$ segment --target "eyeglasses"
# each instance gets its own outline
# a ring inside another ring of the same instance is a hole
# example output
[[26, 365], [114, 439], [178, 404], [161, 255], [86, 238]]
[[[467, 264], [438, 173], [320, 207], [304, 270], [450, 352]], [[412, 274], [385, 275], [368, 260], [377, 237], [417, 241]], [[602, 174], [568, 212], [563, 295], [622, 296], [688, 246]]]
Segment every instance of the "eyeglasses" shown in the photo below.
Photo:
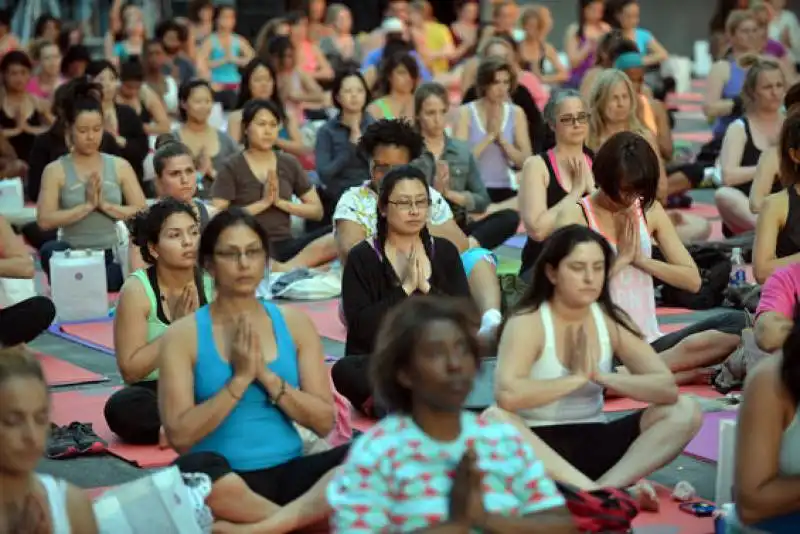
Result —
[[399, 210], [407, 212], [409, 211], [416, 210], [423, 211], [428, 209], [431, 205], [431, 199], [423, 199], [415, 200], [405, 199], [403, 200], [395, 201], [389, 200], [388, 203], [396, 206]]
[[559, 117], [559, 121], [562, 125], [566, 125], [573, 124], [571, 125], [585, 124], [588, 122], [590, 115], [589, 113], [580, 113], [576, 115], [566, 115]]
[[242, 251], [238, 250], [231, 250], [215, 251], [214, 255], [223, 260], [233, 262], [244, 260], [252, 261], [264, 256], [265, 252], [263, 248], [256, 249], [250, 249]]

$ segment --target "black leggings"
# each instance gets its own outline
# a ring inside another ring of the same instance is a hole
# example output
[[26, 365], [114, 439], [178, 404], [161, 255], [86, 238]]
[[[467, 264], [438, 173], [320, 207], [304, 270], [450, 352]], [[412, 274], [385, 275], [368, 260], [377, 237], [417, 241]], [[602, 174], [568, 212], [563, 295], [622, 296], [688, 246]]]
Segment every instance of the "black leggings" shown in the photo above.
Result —
[[495, 212], [480, 220], [467, 223], [462, 229], [466, 234], [475, 238], [484, 248], [492, 250], [500, 246], [509, 238], [516, 235], [519, 226], [520, 218], [519, 214], [515, 210], [508, 209]]
[[673, 347], [685, 338], [698, 333], [709, 331], [717, 331], [738, 336], [746, 326], [746, 315], [744, 311], [738, 310], [729, 310], [715, 313], [707, 318], [689, 325], [681, 330], [664, 335], [651, 343], [651, 345], [656, 352], [661, 353]]
[[42, 296], [35, 296], [8, 307], [0, 311], [0, 345], [5, 348], [32, 341], [52, 324], [56, 314], [55, 306], [50, 299]]
[[145, 445], [154, 445], [158, 443], [161, 424], [158, 407], [157, 388], [157, 380], [139, 382], [125, 387], [115, 392], [107, 401], [104, 408], [104, 416], [110, 430], [126, 443]]
[[315, 240], [332, 232], [332, 226], [325, 226], [303, 234], [301, 236], [289, 238], [282, 240], [270, 243], [270, 256], [275, 259], [281, 262], [287, 262], [293, 258]]
[[379, 418], [387, 413], [380, 402], [375, 401], [368, 374], [369, 361], [370, 355], [350, 355], [342, 358], [335, 363], [330, 372], [335, 389], [350, 402], [352, 406], [367, 416]]

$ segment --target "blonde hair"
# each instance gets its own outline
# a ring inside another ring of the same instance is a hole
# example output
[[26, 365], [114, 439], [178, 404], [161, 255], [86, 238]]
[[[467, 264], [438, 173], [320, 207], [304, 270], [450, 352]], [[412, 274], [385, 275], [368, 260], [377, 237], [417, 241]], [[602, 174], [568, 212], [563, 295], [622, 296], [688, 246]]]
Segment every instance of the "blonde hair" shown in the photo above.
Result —
[[749, 20], [757, 22], [752, 11], [748, 10], [735, 10], [730, 12], [726, 20], [725, 26], [725, 30], [728, 35], [732, 36], [744, 22]]
[[622, 71], [615, 69], [605, 69], [598, 74], [591, 88], [588, 100], [588, 105], [592, 112], [589, 119], [589, 131], [586, 143], [587, 147], [596, 151], [601, 145], [607, 126], [606, 119], [604, 113], [610, 94], [614, 86], [620, 83], [624, 84], [629, 95], [631, 103], [631, 109], [626, 130], [646, 137], [649, 131], [643, 126], [638, 117], [638, 111], [639, 99], [628, 76]]
[[778, 70], [786, 82], [783, 70], [778, 62], [772, 59], [766, 59], [754, 54], [746, 54], [738, 60], [738, 64], [743, 68], [747, 70], [742, 86], [740, 94], [745, 108], [752, 108], [755, 103], [755, 95], [756, 89], [759, 79], [763, 73]]

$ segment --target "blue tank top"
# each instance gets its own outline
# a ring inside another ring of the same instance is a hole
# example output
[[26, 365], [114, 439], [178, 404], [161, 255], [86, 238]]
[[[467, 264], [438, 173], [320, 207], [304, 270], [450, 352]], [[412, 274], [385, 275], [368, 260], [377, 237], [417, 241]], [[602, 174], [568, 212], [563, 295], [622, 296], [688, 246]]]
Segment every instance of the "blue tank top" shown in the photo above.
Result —
[[[191, 448], [191, 452], [212, 452], [223, 456], [235, 471], [242, 472], [266, 469], [289, 461], [302, 455], [303, 447], [302, 441], [291, 420], [278, 408], [272, 405], [264, 388], [254, 382], [248, 388], [236, 406], [217, 428]], [[210, 309], [207, 304], [196, 312], [197, 340], [198, 352], [195, 367], [195, 402], [199, 404], [215, 396], [232, 378], [233, 370], [230, 363], [222, 359], [217, 350], [213, 334]], [[296, 349], [287, 325], [278, 307], [264, 300], [264, 307], [270, 317], [277, 347], [277, 358], [266, 366], [286, 381], [287, 385], [295, 388], [299, 387], [299, 379]]]
[[[226, 63], [211, 69], [211, 78], [212, 82], [230, 85], [241, 83], [241, 76], [238, 67], [232, 63]], [[226, 51], [215, 33], [210, 36], [211, 42], [211, 50], [209, 58], [212, 61], [219, 61], [226, 57]], [[239, 55], [240, 50], [240, 45], [237, 37], [233, 35], [231, 43], [231, 54], [235, 57]]]
[[[741, 67], [736, 60], [730, 60], [730, 76], [722, 91], [722, 99], [732, 99], [740, 95], [746, 75], [747, 70]], [[731, 115], [717, 118], [713, 127], [713, 132], [714, 138], [722, 138], [730, 124], [736, 120], [739, 116]]]

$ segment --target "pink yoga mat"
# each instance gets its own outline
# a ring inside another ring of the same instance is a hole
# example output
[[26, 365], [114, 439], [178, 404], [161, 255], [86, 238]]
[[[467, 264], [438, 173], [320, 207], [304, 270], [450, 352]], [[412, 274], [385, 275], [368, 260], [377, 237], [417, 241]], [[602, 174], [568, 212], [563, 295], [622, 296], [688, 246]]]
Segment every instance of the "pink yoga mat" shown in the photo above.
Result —
[[679, 211], [702, 217], [706, 219], [719, 219], [720, 215], [718, 210], [715, 204], [710, 204], [698, 202], [694, 202], [690, 208], [679, 210]]
[[673, 138], [677, 140], [681, 140], [686, 141], [697, 143], [705, 143], [709, 142], [712, 138], [712, 133], [709, 131], [703, 131], [701, 132], [679, 132], [673, 133]]
[[719, 449], [719, 434], [720, 422], [723, 420], [735, 420], [737, 416], [737, 411], [723, 411], [704, 414], [703, 423], [700, 430], [693, 440], [685, 448], [684, 453], [698, 459], [716, 463], [718, 461]]
[[684, 308], [660, 307], [655, 310], [658, 317], [665, 317], [679, 315], [689, 314], [693, 313], [693, 310]]
[[310, 318], [314, 324], [320, 336], [333, 340], [342, 342], [346, 342], [346, 328], [342, 323], [339, 316], [339, 299], [331, 299], [333, 300], [306, 302], [296, 302], [288, 303], [287, 306], [297, 307], [306, 313]]
[[[627, 398], [610, 398], [605, 400], [604, 409], [605, 412], [618, 412], [646, 408], [648, 404]], [[679, 388], [681, 394], [687, 394], [694, 395], [698, 397], [714, 399], [723, 397], [709, 385], [686, 385]]]
[[703, 93], [697, 92], [690, 92], [686, 93], [676, 93], [670, 96], [669, 101], [671, 104], [673, 100], [681, 101], [698, 102], [703, 102], [704, 98]]

